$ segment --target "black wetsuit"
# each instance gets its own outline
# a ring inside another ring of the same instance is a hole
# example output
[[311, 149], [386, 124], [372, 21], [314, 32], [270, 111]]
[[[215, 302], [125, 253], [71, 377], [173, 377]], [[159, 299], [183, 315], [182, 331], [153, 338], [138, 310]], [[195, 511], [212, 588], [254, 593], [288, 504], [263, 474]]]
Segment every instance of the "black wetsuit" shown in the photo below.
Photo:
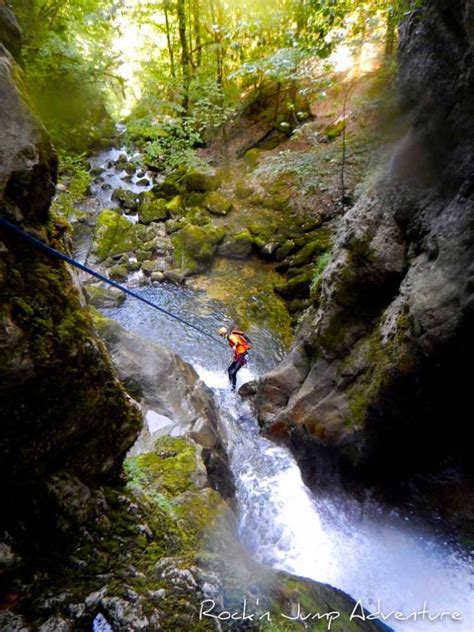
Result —
[[234, 360], [228, 368], [229, 379], [232, 385], [232, 390], [235, 390], [236, 386], [237, 374], [240, 369], [247, 363], [247, 353], [244, 353]]

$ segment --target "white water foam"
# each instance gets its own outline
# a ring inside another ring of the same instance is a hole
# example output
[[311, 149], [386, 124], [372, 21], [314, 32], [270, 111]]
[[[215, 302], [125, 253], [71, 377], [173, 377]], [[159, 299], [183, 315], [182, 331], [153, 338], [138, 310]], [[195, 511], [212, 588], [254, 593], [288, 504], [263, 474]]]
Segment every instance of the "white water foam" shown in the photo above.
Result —
[[303, 483], [298, 465], [287, 448], [278, 446], [258, 434], [255, 422], [249, 419], [249, 411], [237, 395], [230, 392], [226, 373], [196, 367], [201, 378], [215, 393], [226, 424], [232, 468], [235, 476], [240, 515], [240, 538], [260, 561], [268, 565], [341, 588], [373, 612], [377, 610], [379, 600], [383, 612], [400, 611], [406, 616], [426, 605], [432, 616], [444, 611], [461, 613], [463, 621], [441, 620], [434, 621], [420, 620], [397, 621], [392, 615], [386, 622], [391, 628], [405, 632], [474, 632], [474, 601], [472, 561], [431, 531], [377, 505], [368, 503], [363, 506], [341, 493], [330, 497], [313, 495]]

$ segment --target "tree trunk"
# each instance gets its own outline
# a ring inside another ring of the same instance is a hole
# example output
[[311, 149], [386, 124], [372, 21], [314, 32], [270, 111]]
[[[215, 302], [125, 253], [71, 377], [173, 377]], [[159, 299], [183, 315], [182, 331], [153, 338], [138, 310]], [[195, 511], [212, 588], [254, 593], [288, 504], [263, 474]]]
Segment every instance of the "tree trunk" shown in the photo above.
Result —
[[189, 88], [191, 75], [190, 74], [190, 62], [187, 38], [186, 19], [185, 0], [177, 0], [178, 29], [181, 47], [181, 62], [183, 86], [183, 96], [182, 100], [183, 116], [187, 116], [189, 109]]
[[392, 8], [389, 8], [387, 12], [386, 24], [385, 47], [385, 53], [384, 57], [385, 63], [389, 62], [393, 59], [395, 51], [396, 35], [396, 19], [395, 14]]
[[196, 58], [196, 67], [200, 68], [202, 60], [201, 32], [200, 11], [199, 0], [193, 0], [193, 9], [194, 31], [195, 42]]
[[221, 89], [224, 81], [224, 49], [222, 29], [223, 27], [223, 8], [220, 0], [216, 0], [215, 5], [213, 0], [211, 0], [210, 6], [211, 8], [211, 15], [213, 23], [215, 24], [217, 28], [214, 33], [214, 40], [216, 47], [216, 82]]
[[165, 1], [163, 6], [165, 21], [166, 34], [167, 44], [170, 61], [170, 67], [171, 75], [173, 79], [176, 77], [176, 73], [174, 56], [169, 19], [168, 8], [168, 1]]

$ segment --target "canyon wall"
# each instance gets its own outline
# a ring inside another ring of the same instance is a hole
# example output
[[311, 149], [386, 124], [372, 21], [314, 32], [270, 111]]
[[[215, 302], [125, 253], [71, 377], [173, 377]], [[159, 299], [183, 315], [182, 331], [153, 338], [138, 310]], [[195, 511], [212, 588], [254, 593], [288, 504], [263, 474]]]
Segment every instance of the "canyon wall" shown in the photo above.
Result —
[[323, 276], [315, 300], [303, 319], [289, 357], [278, 368], [261, 379], [255, 401], [261, 423], [276, 433], [288, 433], [310, 480], [322, 482], [329, 472], [401, 489], [419, 476], [425, 477], [425, 492], [450, 496], [450, 513], [468, 513], [464, 495], [441, 490], [459, 490], [470, 476], [469, 432], [472, 418], [469, 367], [472, 361], [474, 313], [474, 116], [474, 83], [473, 62], [474, 8], [471, 1], [428, 0], [401, 25], [398, 75], [401, 122], [407, 132], [394, 147], [390, 158], [355, 206], [346, 212], [338, 231], [330, 263]]

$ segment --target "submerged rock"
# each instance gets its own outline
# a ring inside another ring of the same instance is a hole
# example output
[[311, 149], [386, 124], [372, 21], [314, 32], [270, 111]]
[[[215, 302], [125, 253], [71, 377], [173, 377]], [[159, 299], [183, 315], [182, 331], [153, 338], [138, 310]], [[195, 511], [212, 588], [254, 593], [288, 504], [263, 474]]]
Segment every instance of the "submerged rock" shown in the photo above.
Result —
[[123, 292], [116, 288], [99, 286], [97, 285], [87, 285], [87, 295], [89, 304], [97, 308], [112, 308], [121, 306], [127, 297]]

